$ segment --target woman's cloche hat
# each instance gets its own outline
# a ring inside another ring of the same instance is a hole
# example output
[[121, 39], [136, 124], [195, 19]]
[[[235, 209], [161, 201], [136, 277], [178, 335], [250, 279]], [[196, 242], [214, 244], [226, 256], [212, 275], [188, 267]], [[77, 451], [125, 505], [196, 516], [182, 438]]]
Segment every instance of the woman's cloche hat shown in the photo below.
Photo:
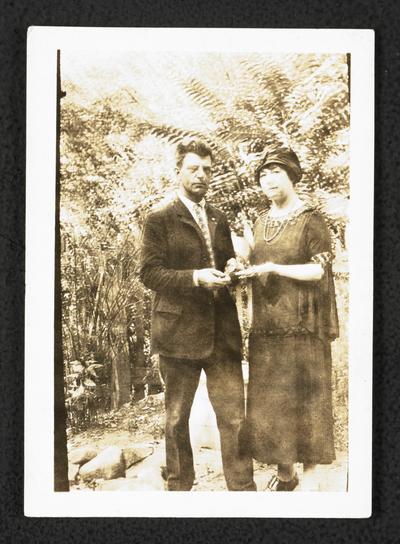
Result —
[[295, 152], [289, 148], [278, 148], [271, 151], [270, 149], [265, 151], [255, 172], [255, 178], [258, 183], [259, 181], [261, 171], [267, 166], [271, 164], [277, 164], [284, 167], [293, 183], [294, 184], [300, 181], [302, 175], [302, 171], [299, 160]]

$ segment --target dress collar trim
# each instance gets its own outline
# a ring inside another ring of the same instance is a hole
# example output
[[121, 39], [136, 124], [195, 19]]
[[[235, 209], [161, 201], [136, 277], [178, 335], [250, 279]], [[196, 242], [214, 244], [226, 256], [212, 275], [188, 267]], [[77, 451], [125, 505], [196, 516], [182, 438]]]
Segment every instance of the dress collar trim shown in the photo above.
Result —
[[269, 217], [269, 210], [265, 210], [262, 215], [262, 218], [270, 224], [280, 224], [285, 221], [286, 222], [291, 222], [302, 214], [307, 211], [315, 211], [315, 207], [308, 203], [304, 203], [299, 207], [285, 215], [278, 217]]

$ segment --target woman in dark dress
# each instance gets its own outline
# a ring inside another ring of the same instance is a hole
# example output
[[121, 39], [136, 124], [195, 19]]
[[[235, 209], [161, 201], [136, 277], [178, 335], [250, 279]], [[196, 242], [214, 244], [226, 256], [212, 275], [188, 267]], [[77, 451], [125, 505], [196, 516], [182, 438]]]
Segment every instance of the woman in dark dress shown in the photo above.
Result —
[[253, 320], [249, 345], [248, 420], [253, 457], [262, 462], [278, 465], [278, 477], [272, 478], [268, 488], [279, 491], [291, 491], [300, 483], [293, 464], [303, 462], [305, 471], [317, 464], [330, 464], [334, 459], [330, 342], [338, 336], [338, 323], [331, 265], [332, 257], [329, 231], [321, 214], [298, 198], [295, 187], [302, 174], [297, 155], [291, 150], [279, 149], [264, 156], [256, 176], [271, 204], [270, 210], [261, 215], [255, 224], [254, 245], [251, 256], [252, 267], [238, 273], [239, 277], [253, 277]]

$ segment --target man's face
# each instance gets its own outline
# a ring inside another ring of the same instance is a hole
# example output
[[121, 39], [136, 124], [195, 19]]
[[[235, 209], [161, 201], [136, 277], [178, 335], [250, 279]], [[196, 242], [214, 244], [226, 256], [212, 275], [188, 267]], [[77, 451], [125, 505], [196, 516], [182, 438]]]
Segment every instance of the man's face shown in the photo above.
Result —
[[195, 202], [200, 202], [207, 192], [211, 178], [211, 170], [212, 162], [210, 156], [202, 157], [194, 153], [187, 153], [184, 158], [181, 166], [178, 172], [180, 182], [180, 186], [183, 192], [184, 196]]

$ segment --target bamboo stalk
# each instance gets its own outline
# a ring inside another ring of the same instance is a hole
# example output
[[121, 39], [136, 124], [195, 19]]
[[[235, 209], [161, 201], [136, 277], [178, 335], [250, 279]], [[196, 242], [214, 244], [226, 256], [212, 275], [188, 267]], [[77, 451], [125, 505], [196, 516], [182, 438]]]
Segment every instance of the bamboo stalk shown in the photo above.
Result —
[[97, 288], [94, 305], [93, 311], [90, 323], [89, 322], [88, 334], [89, 338], [91, 338], [97, 314], [97, 310], [99, 302], [101, 287], [103, 282], [105, 267], [104, 258], [104, 254], [103, 257], [103, 262], [100, 269], [100, 275], [99, 282]]

